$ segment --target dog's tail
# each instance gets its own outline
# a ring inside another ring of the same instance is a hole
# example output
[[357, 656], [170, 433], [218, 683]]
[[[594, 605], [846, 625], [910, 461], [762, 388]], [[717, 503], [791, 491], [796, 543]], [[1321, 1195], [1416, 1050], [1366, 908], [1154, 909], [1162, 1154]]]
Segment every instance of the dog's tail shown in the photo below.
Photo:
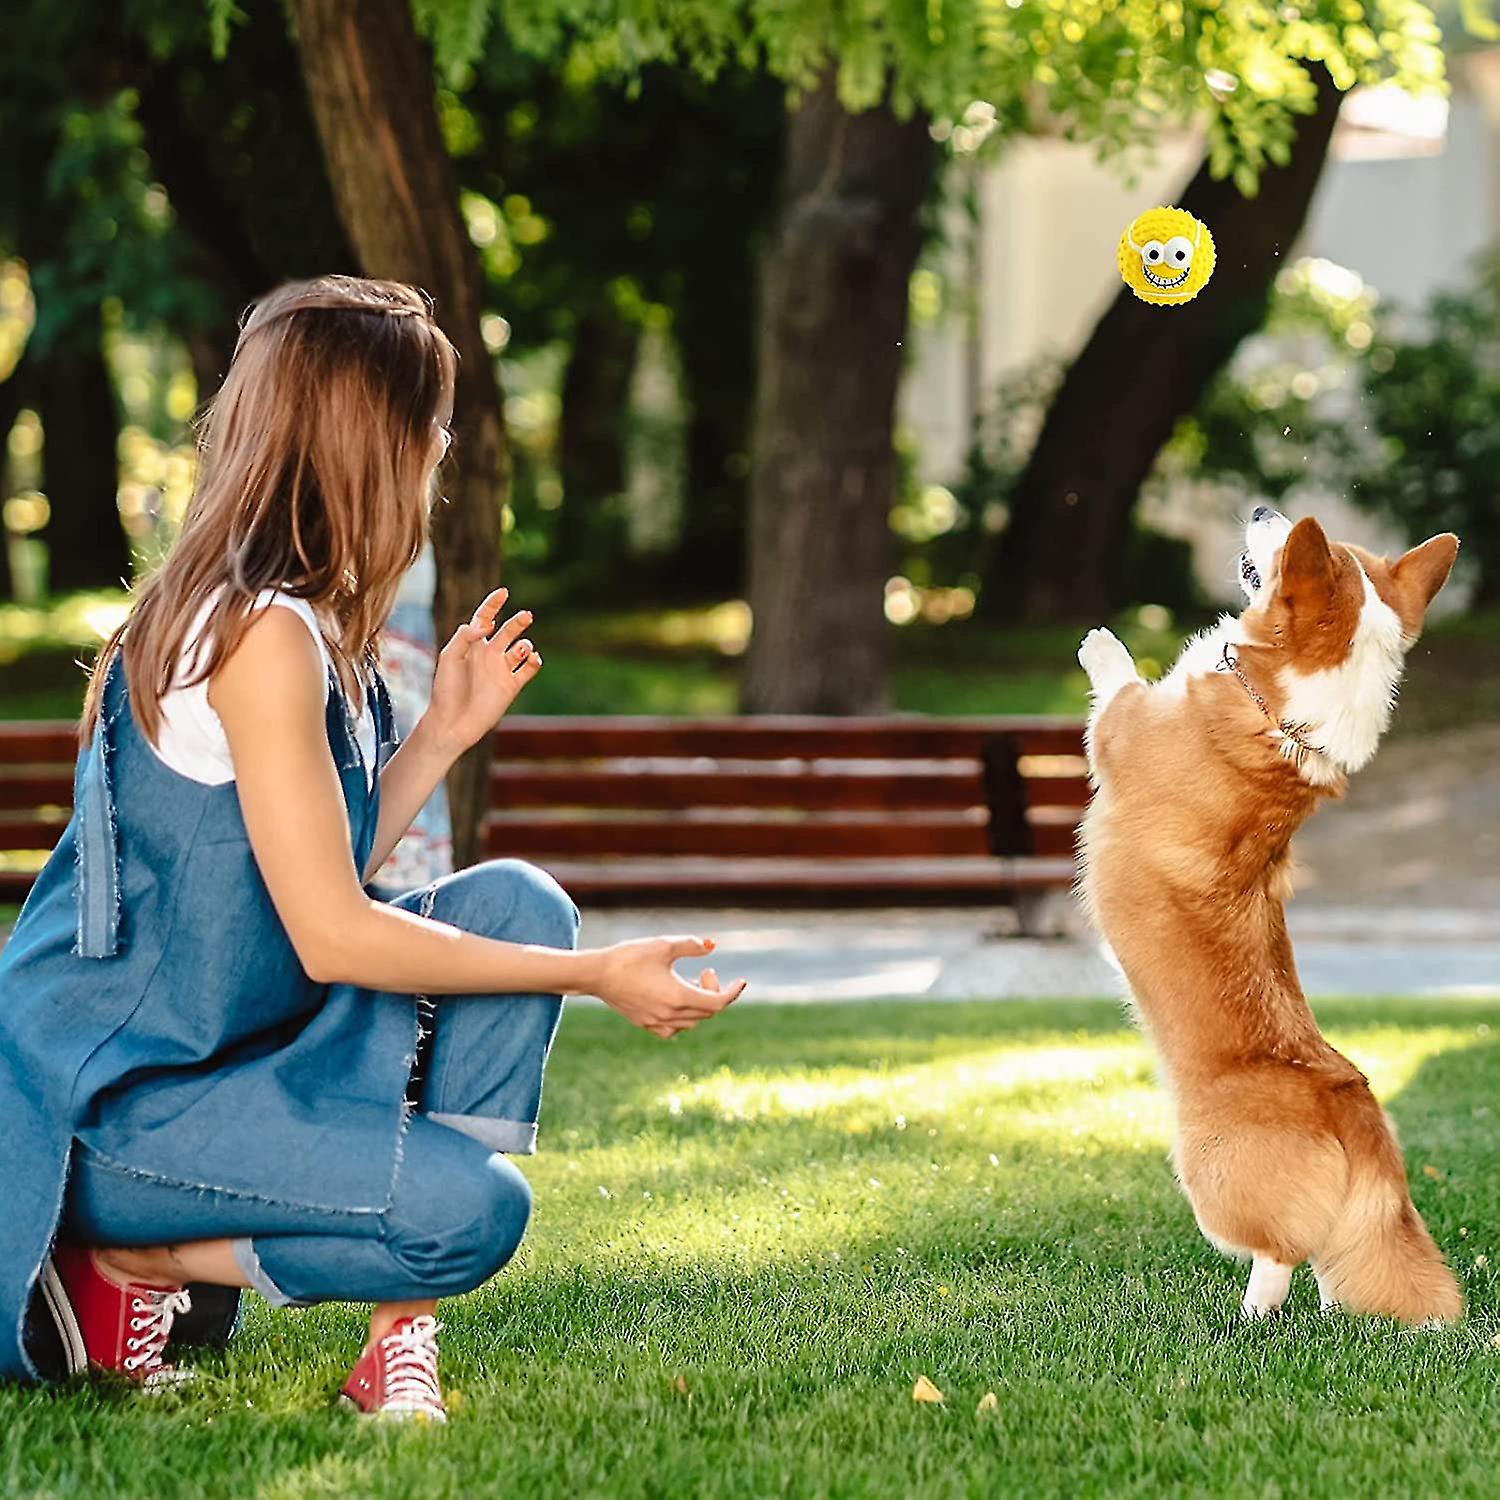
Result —
[[1344, 1207], [1316, 1264], [1324, 1294], [1351, 1312], [1389, 1316], [1413, 1325], [1451, 1322], [1463, 1316], [1464, 1301], [1457, 1283], [1412, 1202], [1407, 1185], [1403, 1160], [1388, 1119], [1367, 1089], [1351, 1090], [1339, 1129], [1350, 1165], [1349, 1188]]

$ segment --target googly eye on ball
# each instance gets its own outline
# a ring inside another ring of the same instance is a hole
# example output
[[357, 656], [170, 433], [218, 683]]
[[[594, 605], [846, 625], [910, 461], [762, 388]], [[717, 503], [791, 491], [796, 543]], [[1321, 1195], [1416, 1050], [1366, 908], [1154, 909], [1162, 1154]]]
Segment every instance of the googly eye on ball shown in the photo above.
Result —
[[1123, 280], [1137, 298], [1158, 306], [1181, 305], [1196, 296], [1210, 280], [1215, 264], [1215, 245], [1208, 227], [1185, 210], [1168, 206], [1149, 209], [1132, 221], [1123, 232], [1117, 250], [1117, 263]]

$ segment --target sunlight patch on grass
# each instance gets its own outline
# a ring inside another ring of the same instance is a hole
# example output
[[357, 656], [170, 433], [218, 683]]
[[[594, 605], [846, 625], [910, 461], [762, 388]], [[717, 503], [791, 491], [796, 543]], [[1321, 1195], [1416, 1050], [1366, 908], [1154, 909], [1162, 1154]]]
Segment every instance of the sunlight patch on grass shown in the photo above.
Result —
[[725, 1122], [815, 1114], [874, 1101], [904, 1124], [904, 1110], [949, 1113], [979, 1091], [992, 1100], [1018, 1091], [1031, 1092], [1053, 1084], [1085, 1082], [1098, 1087], [1107, 1075], [1141, 1065], [1141, 1046], [1097, 1044], [997, 1049], [894, 1074], [846, 1069], [809, 1074], [744, 1074], [725, 1068], [689, 1086], [659, 1097], [655, 1102], [673, 1116], [694, 1109], [704, 1110]]
[[1480, 1023], [1466, 1028], [1436, 1026], [1418, 1031], [1394, 1026], [1367, 1027], [1354, 1031], [1339, 1033], [1335, 1044], [1365, 1073], [1377, 1097], [1386, 1100], [1402, 1092], [1425, 1062], [1437, 1056], [1482, 1044], [1490, 1036], [1489, 1026]]
[[[873, 1259], [901, 1257], [914, 1212], [937, 1191], [1000, 1236], [1032, 1227], [1038, 1198], [1051, 1198], [1059, 1231], [1079, 1213], [1108, 1207], [1115, 1196], [1106, 1185], [1125, 1160], [1154, 1161], [1167, 1191], [1173, 1110], [1143, 1038], [1125, 1030], [1092, 1035], [1037, 1035], [1011, 1045], [970, 1045], [920, 1063], [897, 1056], [866, 1067], [718, 1068], [621, 1099], [614, 1136], [551, 1157], [549, 1138], [529, 1172], [542, 1214], [567, 1226], [559, 1248], [570, 1263], [602, 1267], [630, 1260], [660, 1267], [712, 1266], [723, 1271], [834, 1260], [852, 1243]], [[1338, 1035], [1385, 1100], [1399, 1094], [1428, 1060], [1475, 1045], [1488, 1035], [1481, 1027], [1372, 1025]], [[1188, 1219], [1186, 1204], [1173, 1201], [1173, 1216]]]

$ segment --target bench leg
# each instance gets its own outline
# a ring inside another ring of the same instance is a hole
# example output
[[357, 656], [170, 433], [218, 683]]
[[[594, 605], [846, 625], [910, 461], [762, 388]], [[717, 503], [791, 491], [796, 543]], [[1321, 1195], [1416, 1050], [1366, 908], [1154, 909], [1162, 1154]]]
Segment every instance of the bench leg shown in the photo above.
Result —
[[1015, 907], [1020, 934], [1025, 937], [1044, 938], [1062, 937], [1071, 933], [1078, 926], [1079, 916], [1071, 888], [1020, 890], [1015, 895]]

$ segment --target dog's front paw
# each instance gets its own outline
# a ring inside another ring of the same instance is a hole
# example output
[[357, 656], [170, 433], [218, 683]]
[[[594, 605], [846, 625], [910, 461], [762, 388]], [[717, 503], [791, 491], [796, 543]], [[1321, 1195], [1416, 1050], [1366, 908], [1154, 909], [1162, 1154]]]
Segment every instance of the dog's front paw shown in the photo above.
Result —
[[1090, 679], [1091, 686], [1096, 694], [1111, 693], [1137, 677], [1135, 665], [1127, 648], [1109, 629], [1101, 627], [1090, 631], [1081, 644], [1078, 653], [1078, 660]]

